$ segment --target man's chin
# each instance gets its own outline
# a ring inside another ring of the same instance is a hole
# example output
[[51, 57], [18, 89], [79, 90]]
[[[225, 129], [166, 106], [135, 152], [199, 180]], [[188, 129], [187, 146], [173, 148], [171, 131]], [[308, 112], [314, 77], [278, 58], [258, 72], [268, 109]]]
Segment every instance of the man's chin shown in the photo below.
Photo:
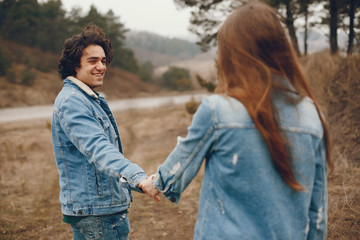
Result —
[[93, 83], [91, 87], [91, 89], [93, 89], [103, 86], [103, 81], [99, 82], [98, 80], [97, 82]]

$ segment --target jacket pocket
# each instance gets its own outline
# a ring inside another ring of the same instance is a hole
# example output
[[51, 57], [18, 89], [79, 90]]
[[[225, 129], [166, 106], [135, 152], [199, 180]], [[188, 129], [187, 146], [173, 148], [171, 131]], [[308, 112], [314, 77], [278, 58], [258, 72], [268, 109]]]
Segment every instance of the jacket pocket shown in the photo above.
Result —
[[114, 128], [111, 123], [109, 119], [106, 116], [102, 117], [97, 116], [98, 120], [102, 126], [103, 129], [105, 134], [107, 137], [111, 142], [112, 144], [117, 143], [118, 139], [117, 140], [117, 135]]
[[118, 185], [120, 192], [120, 201], [124, 203], [127, 202], [129, 203], [132, 202], [132, 197], [130, 187], [126, 179], [122, 177], [121, 177], [119, 181], [118, 180]]

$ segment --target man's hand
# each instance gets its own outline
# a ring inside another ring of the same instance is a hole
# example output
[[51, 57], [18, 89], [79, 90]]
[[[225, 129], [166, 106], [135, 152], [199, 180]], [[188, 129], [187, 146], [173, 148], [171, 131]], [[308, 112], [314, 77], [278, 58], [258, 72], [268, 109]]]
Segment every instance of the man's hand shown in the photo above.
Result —
[[156, 201], [159, 202], [160, 200], [160, 193], [152, 184], [155, 178], [155, 175], [151, 175], [150, 177], [146, 178], [146, 179], [141, 181], [138, 185], [139, 189], [140, 187], [144, 193], [148, 196], [152, 198]]

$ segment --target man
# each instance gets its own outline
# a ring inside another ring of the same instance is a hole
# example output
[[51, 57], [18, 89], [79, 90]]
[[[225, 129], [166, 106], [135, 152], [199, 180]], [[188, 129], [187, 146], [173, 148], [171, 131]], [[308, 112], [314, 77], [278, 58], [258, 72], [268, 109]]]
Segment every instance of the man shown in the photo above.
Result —
[[118, 129], [113, 116], [104, 98], [93, 90], [97, 87], [102, 86], [107, 66], [112, 60], [113, 52], [110, 41], [101, 29], [91, 23], [79, 34], [66, 40], [58, 68], [60, 76], [64, 81], [64, 86], [55, 100], [52, 121], [52, 138], [55, 157], [59, 174], [60, 194], [61, 209], [64, 217], [63, 221], [70, 224], [73, 229], [74, 239], [128, 239], [128, 234], [130, 230], [127, 210], [132, 199], [131, 189], [153, 196], [142, 186], [147, 176], [141, 168], [124, 157]]

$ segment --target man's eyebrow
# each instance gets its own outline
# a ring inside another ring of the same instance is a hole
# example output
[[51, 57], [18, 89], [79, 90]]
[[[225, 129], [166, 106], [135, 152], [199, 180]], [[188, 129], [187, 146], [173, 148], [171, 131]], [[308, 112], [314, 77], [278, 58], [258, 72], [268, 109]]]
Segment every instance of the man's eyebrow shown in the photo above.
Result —
[[[86, 59], [100, 59], [100, 58], [101, 57], [97, 57], [91, 56]], [[102, 57], [101, 59], [102, 59], [106, 60], [106, 57]]]

